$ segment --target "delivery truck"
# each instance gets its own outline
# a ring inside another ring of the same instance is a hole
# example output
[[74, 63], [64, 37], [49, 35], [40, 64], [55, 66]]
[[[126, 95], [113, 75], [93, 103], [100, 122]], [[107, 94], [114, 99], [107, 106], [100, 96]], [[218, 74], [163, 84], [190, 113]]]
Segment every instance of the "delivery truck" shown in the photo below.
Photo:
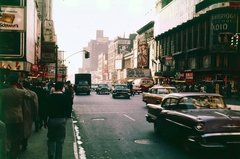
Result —
[[83, 93], [89, 95], [90, 95], [91, 89], [91, 74], [87, 73], [77, 73], [79, 74], [75, 74], [75, 79], [74, 90], [76, 95], [83, 94]]

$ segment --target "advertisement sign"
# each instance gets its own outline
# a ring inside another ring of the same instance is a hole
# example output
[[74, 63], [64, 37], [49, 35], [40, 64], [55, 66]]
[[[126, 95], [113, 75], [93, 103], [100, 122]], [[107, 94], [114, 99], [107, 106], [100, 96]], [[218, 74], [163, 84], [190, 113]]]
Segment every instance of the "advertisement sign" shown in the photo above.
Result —
[[21, 47], [22, 41], [22, 33], [18, 32], [0, 32], [0, 57], [8, 57], [6, 58], [13, 57], [21, 57], [23, 56], [23, 52]]
[[129, 78], [133, 79], [145, 77], [152, 77], [151, 74], [151, 70], [149, 69], [124, 69], [124, 78]]
[[123, 44], [119, 44], [118, 47], [118, 54], [125, 54], [130, 53], [132, 48], [130, 48], [130, 45]]
[[147, 67], [149, 63], [149, 59], [148, 46], [147, 41], [142, 41], [138, 43], [138, 51], [137, 62], [137, 66], [138, 68], [143, 67]]
[[237, 49], [233, 47], [232, 47], [230, 43], [231, 43], [231, 37], [235, 34], [237, 25], [237, 13], [231, 10], [227, 10], [229, 11], [223, 11], [218, 13], [214, 13], [211, 15], [211, 19], [210, 24], [211, 24], [210, 33], [210, 48], [211, 52], [217, 52], [234, 51]]
[[45, 63], [55, 63], [56, 59], [55, 61], [55, 53], [42, 53], [41, 56], [41, 61]]
[[0, 61], [0, 68], [2, 68], [12, 70], [25, 70], [24, 66], [24, 62], [14, 61]]
[[24, 8], [14, 7], [5, 7], [3, 6], [1, 7], [2, 11], [2, 17], [0, 19], [0, 30], [9, 30], [24, 31], [25, 29], [25, 10]]

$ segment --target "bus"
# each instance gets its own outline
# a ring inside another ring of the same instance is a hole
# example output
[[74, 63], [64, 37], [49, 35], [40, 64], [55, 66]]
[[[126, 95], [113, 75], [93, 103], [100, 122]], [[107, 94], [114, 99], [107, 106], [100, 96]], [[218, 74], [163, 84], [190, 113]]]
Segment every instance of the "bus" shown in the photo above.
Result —
[[142, 92], [148, 92], [149, 88], [150, 88], [154, 85], [153, 80], [154, 79], [147, 77], [143, 77], [145, 78], [140, 78], [136, 79], [133, 81], [133, 85], [137, 87], [140, 87]]

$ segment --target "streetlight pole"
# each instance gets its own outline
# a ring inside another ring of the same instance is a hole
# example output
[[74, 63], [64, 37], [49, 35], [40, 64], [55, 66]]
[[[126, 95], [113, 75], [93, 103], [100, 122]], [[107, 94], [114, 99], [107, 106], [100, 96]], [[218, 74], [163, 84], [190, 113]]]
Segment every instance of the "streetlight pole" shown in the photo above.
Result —
[[55, 62], [55, 84], [57, 82], [58, 76], [58, 45], [56, 45], [55, 48], [55, 52], [56, 56], [54, 57], [56, 57]]

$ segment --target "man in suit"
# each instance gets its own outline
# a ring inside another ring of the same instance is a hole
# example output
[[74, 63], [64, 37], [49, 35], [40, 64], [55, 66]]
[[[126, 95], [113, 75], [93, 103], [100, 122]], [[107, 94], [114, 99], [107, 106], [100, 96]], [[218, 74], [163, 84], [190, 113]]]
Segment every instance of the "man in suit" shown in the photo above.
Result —
[[6, 140], [7, 144], [7, 153], [10, 159], [14, 159], [18, 158], [21, 141], [22, 133], [23, 129], [23, 125], [22, 104], [22, 100], [24, 99], [28, 99], [32, 98], [32, 97], [28, 90], [24, 89], [20, 83], [18, 83], [19, 75], [17, 74], [12, 74], [7, 78], [7, 82], [9, 82], [10, 86], [10, 87], [0, 90], [0, 120], [4, 122], [6, 126], [6, 132], [7, 136]]
[[22, 148], [21, 148], [23, 151], [27, 149], [28, 142], [28, 138], [30, 138], [32, 130], [33, 121], [35, 121], [37, 120], [38, 112], [38, 98], [37, 94], [33, 91], [30, 90], [30, 82], [24, 80], [23, 83], [23, 87], [27, 89], [33, 97], [34, 98], [28, 99], [24, 99], [23, 102], [22, 106], [23, 116], [23, 135], [21, 143], [22, 144]]

